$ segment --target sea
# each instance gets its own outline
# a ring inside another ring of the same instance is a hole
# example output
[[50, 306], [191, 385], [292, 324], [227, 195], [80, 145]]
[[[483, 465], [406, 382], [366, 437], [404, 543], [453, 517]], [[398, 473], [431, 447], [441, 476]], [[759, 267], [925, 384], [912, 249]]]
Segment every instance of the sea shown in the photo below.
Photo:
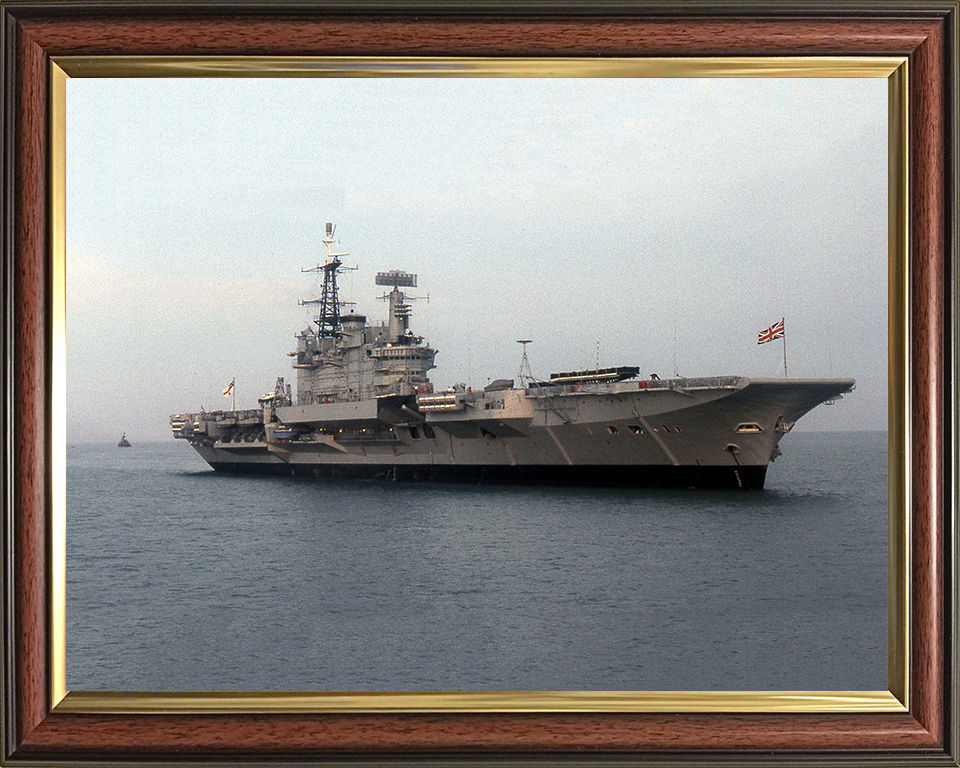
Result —
[[182, 440], [132, 446], [80, 444], [67, 447], [66, 680], [69, 690], [230, 691], [428, 691], [887, 690], [887, 435], [883, 432], [793, 432], [781, 444], [784, 454], [770, 467], [765, 491], [456, 485], [239, 476], [214, 473]]

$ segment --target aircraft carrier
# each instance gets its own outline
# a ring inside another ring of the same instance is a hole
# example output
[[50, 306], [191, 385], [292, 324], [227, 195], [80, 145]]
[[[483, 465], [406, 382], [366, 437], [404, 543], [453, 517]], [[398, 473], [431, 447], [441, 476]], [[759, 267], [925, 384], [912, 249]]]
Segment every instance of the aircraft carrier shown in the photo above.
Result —
[[531, 375], [524, 340], [520, 374], [514, 379], [500, 379], [478, 390], [462, 385], [436, 392], [428, 376], [437, 352], [410, 329], [411, 297], [403, 289], [416, 288], [418, 276], [398, 270], [378, 273], [375, 283], [389, 289], [382, 297], [388, 302], [387, 321], [370, 325], [362, 314], [344, 314], [337, 283], [344, 253], [335, 253], [334, 226], [326, 224], [326, 263], [308, 271], [322, 273], [321, 298], [300, 303], [318, 307], [314, 322], [298, 334], [296, 351], [290, 353], [297, 376], [296, 398], [281, 376], [272, 392], [258, 399], [259, 408], [174, 414], [170, 418], [174, 437], [188, 441], [213, 469], [226, 472], [410, 481], [611, 484], [629, 486], [683, 486], [763, 489], [768, 466], [780, 455], [779, 442], [801, 416], [822, 403], [832, 403], [854, 388], [853, 379], [762, 379], [734, 376], [664, 379], [639, 377], [638, 366], [558, 372], [538, 381]]

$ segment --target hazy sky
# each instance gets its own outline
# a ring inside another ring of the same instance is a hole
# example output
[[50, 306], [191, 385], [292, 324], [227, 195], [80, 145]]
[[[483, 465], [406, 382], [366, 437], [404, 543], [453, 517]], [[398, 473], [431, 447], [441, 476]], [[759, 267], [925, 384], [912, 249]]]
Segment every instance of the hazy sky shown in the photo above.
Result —
[[855, 376], [858, 390], [834, 406], [819, 408], [800, 422], [806, 429], [882, 429], [886, 428], [887, 244], [887, 84], [883, 79], [296, 79], [70, 79], [67, 84], [67, 284], [68, 442], [117, 440], [123, 430], [135, 442], [170, 439], [169, 413], [230, 407], [220, 392], [235, 376], [239, 407], [253, 407], [280, 374], [295, 381], [288, 355], [310, 314], [296, 301], [317, 295], [315, 275], [300, 272], [322, 260], [324, 223], [332, 220], [352, 271], [341, 277], [341, 294], [373, 323], [386, 317], [374, 273], [398, 268], [419, 274], [412, 328], [439, 350], [432, 378], [438, 389], [462, 381], [474, 386], [517, 375], [521, 338], [534, 339], [529, 352], [535, 375], [596, 365], [598, 341], [601, 366], [640, 365], [642, 374], [783, 376], [782, 343], [757, 345], [757, 332], [785, 316], [790, 376]]

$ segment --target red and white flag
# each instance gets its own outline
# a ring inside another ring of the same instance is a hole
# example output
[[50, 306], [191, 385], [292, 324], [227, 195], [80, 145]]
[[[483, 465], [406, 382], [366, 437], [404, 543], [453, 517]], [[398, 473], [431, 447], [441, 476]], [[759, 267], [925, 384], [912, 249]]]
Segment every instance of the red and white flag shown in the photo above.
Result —
[[784, 338], [784, 323], [783, 319], [767, 329], [758, 333], [758, 344], [766, 343], [778, 338]]
[[235, 382], [235, 377], [223, 391], [223, 395], [226, 397], [229, 397], [233, 390]]

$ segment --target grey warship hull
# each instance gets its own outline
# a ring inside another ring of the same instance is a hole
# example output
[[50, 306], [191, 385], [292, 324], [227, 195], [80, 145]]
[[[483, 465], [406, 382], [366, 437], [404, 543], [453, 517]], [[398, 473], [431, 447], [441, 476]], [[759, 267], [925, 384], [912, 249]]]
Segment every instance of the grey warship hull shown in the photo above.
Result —
[[[257, 409], [174, 414], [170, 419], [174, 437], [188, 441], [212, 468], [224, 472], [417, 481], [556, 483], [763, 488], [768, 465], [779, 455], [779, 442], [799, 418], [819, 404], [832, 402], [854, 388], [852, 379], [754, 379], [737, 376], [640, 380], [635, 366], [551, 374], [549, 381], [538, 381], [531, 374], [525, 340], [519, 380], [498, 380], [476, 392], [462, 383], [436, 393], [429, 378], [436, 352], [409, 328], [412, 297], [400, 288], [416, 287], [417, 276], [397, 270], [377, 274], [376, 283], [393, 288], [380, 298], [389, 301], [388, 321], [369, 326], [364, 315], [342, 313], [337, 284], [343, 254], [334, 252], [333, 224], [326, 225], [327, 262], [307, 271], [323, 273], [322, 296], [302, 303], [319, 307], [313, 323], [298, 334], [293, 366], [297, 373], [297, 393], [279, 377], [273, 392], [259, 398]], [[760, 337], [782, 338], [782, 321]]]
[[750, 379], [742, 377], [713, 378], [642, 381], [407, 397], [388, 396], [371, 401], [276, 408], [278, 430], [257, 411], [173, 416], [176, 436], [188, 440], [209, 465], [218, 471], [324, 478], [461, 482], [606, 484], [640, 486], [763, 488], [768, 465], [779, 453], [779, 441], [805, 412], [852, 389], [850, 379]]

